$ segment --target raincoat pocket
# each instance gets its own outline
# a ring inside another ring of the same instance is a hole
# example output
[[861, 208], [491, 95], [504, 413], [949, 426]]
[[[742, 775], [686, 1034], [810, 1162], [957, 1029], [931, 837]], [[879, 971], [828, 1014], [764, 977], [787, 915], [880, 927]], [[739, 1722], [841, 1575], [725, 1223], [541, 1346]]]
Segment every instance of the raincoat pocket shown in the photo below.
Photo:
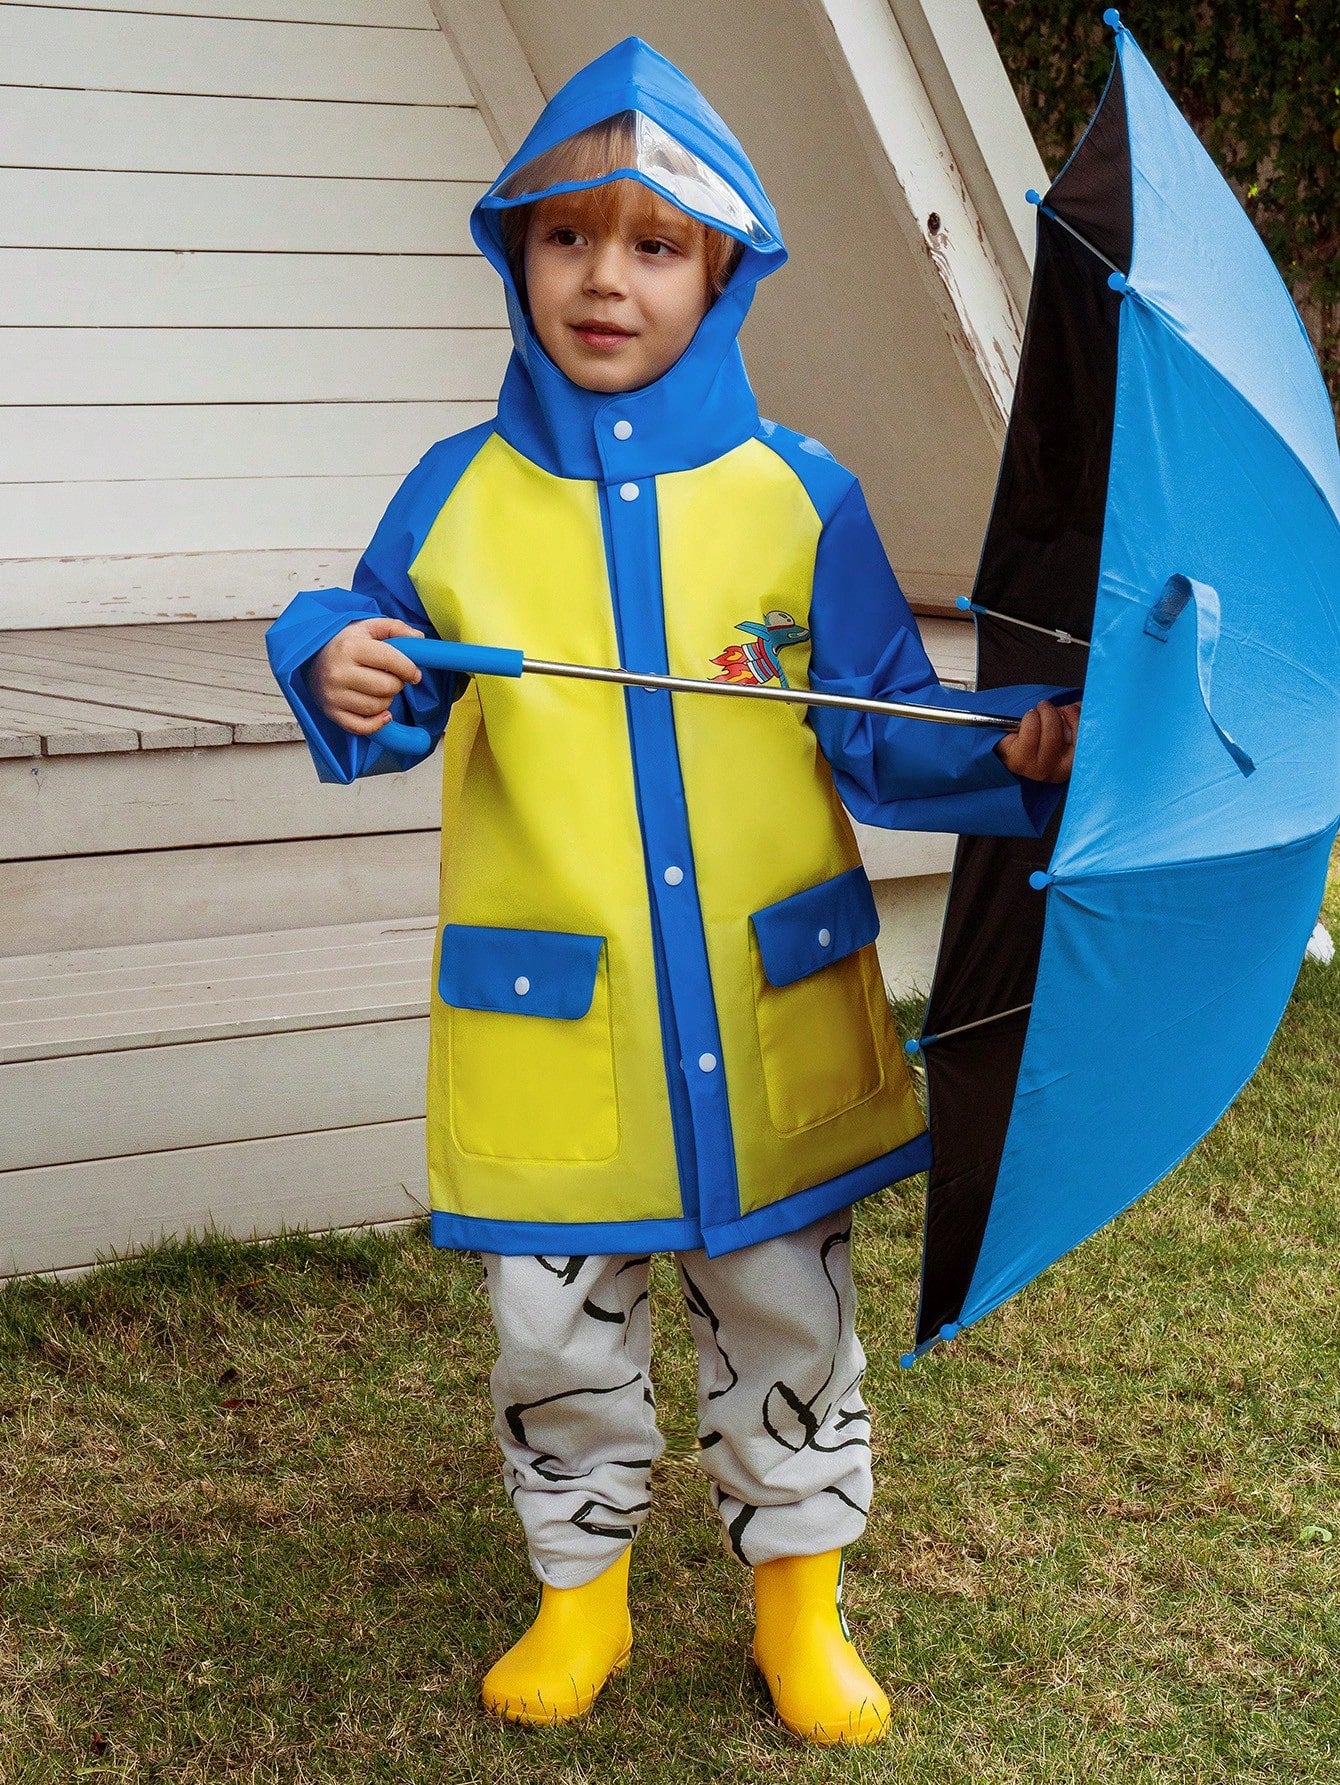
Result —
[[757, 911], [750, 917], [756, 1012], [770, 1119], [780, 1134], [793, 1133], [832, 1119], [877, 1093], [884, 1082], [884, 1065], [878, 1044], [877, 1003], [886, 997], [877, 960], [867, 946], [877, 937], [879, 919], [865, 869], [857, 867]]
[[456, 1143], [463, 1152], [519, 1162], [595, 1161], [611, 1157], [618, 1149], [618, 1122], [605, 938], [580, 934], [448, 924], [443, 928], [437, 991], [446, 1011], [450, 1119]]

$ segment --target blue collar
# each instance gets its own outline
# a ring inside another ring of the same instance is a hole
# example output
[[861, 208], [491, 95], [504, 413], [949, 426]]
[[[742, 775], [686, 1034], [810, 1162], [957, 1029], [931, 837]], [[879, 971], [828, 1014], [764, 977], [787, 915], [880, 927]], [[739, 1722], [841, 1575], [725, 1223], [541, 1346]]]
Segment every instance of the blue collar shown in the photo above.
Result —
[[727, 290], [707, 312], [684, 355], [660, 379], [640, 389], [614, 394], [589, 391], [573, 383], [544, 352], [525, 317], [513, 315], [514, 336], [521, 344], [512, 354], [499, 398], [498, 431], [521, 454], [557, 476], [617, 482], [697, 467], [740, 445], [758, 431], [759, 415], [736, 336], [753, 296], [753, 283]]

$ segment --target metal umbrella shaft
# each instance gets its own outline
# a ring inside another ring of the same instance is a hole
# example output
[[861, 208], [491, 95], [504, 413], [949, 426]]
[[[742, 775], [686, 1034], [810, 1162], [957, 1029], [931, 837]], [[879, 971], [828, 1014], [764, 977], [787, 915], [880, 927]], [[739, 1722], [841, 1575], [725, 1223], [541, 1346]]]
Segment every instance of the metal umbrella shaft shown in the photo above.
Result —
[[[778, 701], [805, 706], [822, 705], [952, 725], [1017, 732], [1020, 722], [1012, 716], [987, 714], [914, 702], [894, 701], [771, 686], [677, 677], [612, 668], [530, 659], [517, 650], [445, 640], [401, 636], [386, 640], [418, 666], [468, 674], [489, 674], [516, 677], [528, 673], [621, 684], [684, 693], [725, 695]], [[425, 729], [388, 720], [375, 735], [388, 750], [412, 758], [424, 755], [432, 748], [432, 739]]]
[[913, 702], [895, 701], [745, 683], [689, 678], [522, 658], [522, 672], [615, 683], [664, 690], [764, 699], [806, 706], [826, 706], [960, 726], [1018, 731], [1020, 720], [1011, 716], [984, 714], [956, 708], [944, 708]]

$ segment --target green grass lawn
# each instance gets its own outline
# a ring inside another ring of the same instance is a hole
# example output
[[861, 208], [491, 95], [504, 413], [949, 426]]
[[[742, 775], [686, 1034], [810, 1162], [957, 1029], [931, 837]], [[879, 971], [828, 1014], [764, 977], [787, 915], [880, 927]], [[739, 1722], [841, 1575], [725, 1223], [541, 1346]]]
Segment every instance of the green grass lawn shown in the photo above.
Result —
[[582, 1725], [527, 1733], [491, 1725], [475, 1706], [478, 1676], [528, 1621], [536, 1597], [489, 1436], [490, 1330], [476, 1262], [430, 1250], [425, 1233], [172, 1245], [73, 1281], [17, 1283], [0, 1300], [0, 1781], [542, 1782], [547, 1785], [854, 1778], [920, 1785], [1340, 1780], [1340, 974], [1308, 966], [1264, 1069], [1212, 1136], [1168, 1182], [1003, 1310], [905, 1374], [896, 1363], [911, 1330], [921, 1217], [919, 1183], [868, 1201], [858, 1215], [857, 1252], [877, 1457], [877, 1510], [847, 1570], [849, 1622], [895, 1702], [895, 1730], [882, 1748], [830, 1754], [802, 1748], [777, 1727], [748, 1664], [749, 1583], [722, 1547], [692, 1460], [692, 1357], [664, 1260], [658, 1268], [661, 1403], [670, 1449], [657, 1471], [658, 1507], [633, 1560], [638, 1637], [632, 1666]]

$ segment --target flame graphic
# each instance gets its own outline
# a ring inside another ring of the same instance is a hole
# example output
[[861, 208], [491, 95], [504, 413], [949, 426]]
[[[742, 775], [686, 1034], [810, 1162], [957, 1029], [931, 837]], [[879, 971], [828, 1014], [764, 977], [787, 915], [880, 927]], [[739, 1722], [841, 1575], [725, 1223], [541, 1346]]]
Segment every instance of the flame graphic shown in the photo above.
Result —
[[743, 683], [757, 683], [759, 679], [746, 647], [742, 645], [732, 645], [710, 661], [722, 667], [722, 673], [710, 679], [717, 681]]

